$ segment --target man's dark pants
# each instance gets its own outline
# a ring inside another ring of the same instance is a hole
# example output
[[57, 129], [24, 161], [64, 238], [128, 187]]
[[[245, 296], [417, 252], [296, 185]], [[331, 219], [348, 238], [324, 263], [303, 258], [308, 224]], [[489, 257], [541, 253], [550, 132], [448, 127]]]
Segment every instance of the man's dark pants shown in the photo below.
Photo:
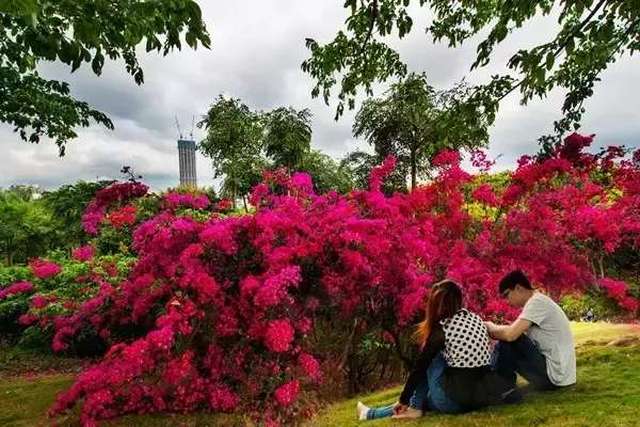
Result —
[[546, 364], [546, 359], [532, 340], [525, 335], [521, 335], [519, 338], [511, 342], [500, 341], [496, 346], [495, 352], [496, 352], [495, 366], [496, 372], [510, 384], [515, 387], [516, 381], [516, 373], [521, 375], [525, 379], [537, 390], [551, 390], [557, 388], [550, 380], [547, 373]]

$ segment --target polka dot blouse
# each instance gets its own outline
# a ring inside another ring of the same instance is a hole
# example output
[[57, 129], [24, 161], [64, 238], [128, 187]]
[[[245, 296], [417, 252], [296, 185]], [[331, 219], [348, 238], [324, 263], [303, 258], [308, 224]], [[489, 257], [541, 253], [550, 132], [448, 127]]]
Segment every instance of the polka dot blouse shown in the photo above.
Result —
[[491, 341], [487, 330], [481, 318], [476, 314], [465, 309], [461, 309], [452, 317], [441, 322], [445, 337], [445, 348], [443, 352], [445, 360], [450, 367], [461, 368], [472, 368], [486, 366], [490, 364], [491, 358]]

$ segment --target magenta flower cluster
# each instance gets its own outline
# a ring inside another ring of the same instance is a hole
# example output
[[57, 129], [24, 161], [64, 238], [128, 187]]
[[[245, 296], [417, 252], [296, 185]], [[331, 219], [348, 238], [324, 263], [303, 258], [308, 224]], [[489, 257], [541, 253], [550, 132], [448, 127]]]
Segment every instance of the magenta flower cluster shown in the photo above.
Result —
[[186, 193], [169, 192], [164, 195], [163, 199], [166, 208], [174, 210], [180, 208], [189, 208], [201, 210], [206, 209], [211, 204], [207, 196], [203, 194], [198, 195]]
[[[121, 205], [132, 199], [143, 196], [147, 193], [148, 187], [142, 183], [132, 182], [127, 182], [123, 183], [115, 183], [98, 191], [93, 201], [89, 203], [82, 218], [82, 223], [84, 231], [91, 235], [98, 235], [100, 224], [104, 219], [108, 209], [115, 205]], [[130, 218], [130, 211], [129, 216], [125, 216], [125, 221]]]
[[34, 287], [32, 283], [25, 281], [17, 282], [12, 284], [4, 289], [0, 289], [0, 302], [10, 296], [15, 295], [26, 293], [30, 293], [34, 291]]
[[49, 261], [40, 259], [35, 259], [30, 262], [29, 266], [33, 275], [40, 279], [48, 279], [55, 276], [59, 274], [62, 270], [60, 266], [54, 262]]
[[85, 262], [90, 261], [94, 257], [95, 253], [95, 248], [90, 245], [85, 245], [80, 247], [76, 248], [72, 251], [72, 258], [78, 261]]

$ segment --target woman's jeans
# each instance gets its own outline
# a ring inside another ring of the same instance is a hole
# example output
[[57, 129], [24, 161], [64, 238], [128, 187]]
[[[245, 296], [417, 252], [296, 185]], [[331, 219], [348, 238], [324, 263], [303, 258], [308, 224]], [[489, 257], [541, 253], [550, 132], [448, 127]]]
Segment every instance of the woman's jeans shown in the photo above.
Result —
[[[444, 373], [447, 364], [440, 352], [433, 360], [429, 366], [422, 382], [416, 388], [410, 400], [410, 407], [420, 410], [427, 408], [431, 411], [447, 413], [457, 413], [462, 412], [462, 408], [454, 401], [447, 397], [442, 386]], [[385, 407], [371, 408], [367, 414], [367, 419], [374, 419], [394, 416], [393, 407], [395, 405], [384, 406]]]

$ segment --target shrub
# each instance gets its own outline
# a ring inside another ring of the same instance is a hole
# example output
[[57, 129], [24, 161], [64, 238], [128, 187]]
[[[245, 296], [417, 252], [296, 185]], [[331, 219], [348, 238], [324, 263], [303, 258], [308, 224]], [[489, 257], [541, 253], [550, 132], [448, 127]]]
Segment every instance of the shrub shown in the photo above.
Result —
[[[371, 173], [368, 189], [341, 195], [332, 192], [316, 195], [309, 176], [278, 171], [266, 174], [264, 182], [254, 188], [250, 200], [257, 210], [251, 215], [224, 217], [188, 202], [164, 203], [155, 215], [137, 219], [120, 230], [132, 230], [130, 249], [138, 258], [127, 277], [117, 282], [94, 274], [91, 296], [51, 319], [55, 330], [53, 348], [65, 350], [85, 326], [94, 329], [110, 348], [101, 361], [82, 373], [71, 388], [58, 397], [51, 414], [60, 414], [82, 401], [81, 418], [85, 425], [131, 412], [215, 410], [220, 411], [241, 410], [269, 425], [292, 423], [306, 411], [305, 393], [318, 387], [319, 380], [309, 356], [324, 366], [344, 367], [351, 381], [360, 381], [365, 364], [378, 363], [368, 356], [388, 355], [391, 350], [407, 354], [402, 332], [419, 319], [430, 284], [447, 276], [464, 286], [466, 306], [489, 317], [511, 319], [518, 313], [498, 296], [496, 283], [504, 273], [514, 268], [525, 269], [534, 282], [556, 298], [598, 287], [622, 309], [634, 312], [638, 304], [626, 283], [594, 272], [594, 265], [621, 248], [640, 244], [640, 164], [613, 160], [609, 154], [593, 155], [580, 152], [586, 137], [573, 135], [547, 159], [522, 158], [503, 191], [468, 192], [473, 176], [461, 169], [459, 153], [441, 152], [432, 162], [438, 169], [434, 181], [409, 193], [386, 196], [380, 189], [395, 165], [391, 157]], [[107, 221], [112, 210], [144, 202], [111, 195], [132, 193], [108, 188], [86, 215], [101, 233], [116, 227]], [[496, 208], [496, 216], [474, 216], [468, 211], [471, 202]], [[337, 338], [332, 344], [319, 335], [327, 332]], [[101, 213], [97, 223], [91, 212]], [[331, 324], [339, 330], [322, 329]]]
[[[0, 299], [0, 337], [5, 341], [12, 343], [18, 340], [24, 329], [18, 322], [19, 317], [28, 310], [29, 302], [27, 294], [22, 293]], [[2, 293], [12, 285], [12, 284], [29, 280], [31, 277], [31, 273], [28, 267], [20, 266], [0, 267], [0, 293]]]
[[591, 291], [583, 294], [564, 295], [559, 302], [560, 305], [567, 315], [570, 320], [579, 321], [583, 320], [588, 310], [591, 310], [596, 320], [612, 320], [620, 317], [624, 315], [624, 310], [613, 301], [597, 290], [595, 289]]

